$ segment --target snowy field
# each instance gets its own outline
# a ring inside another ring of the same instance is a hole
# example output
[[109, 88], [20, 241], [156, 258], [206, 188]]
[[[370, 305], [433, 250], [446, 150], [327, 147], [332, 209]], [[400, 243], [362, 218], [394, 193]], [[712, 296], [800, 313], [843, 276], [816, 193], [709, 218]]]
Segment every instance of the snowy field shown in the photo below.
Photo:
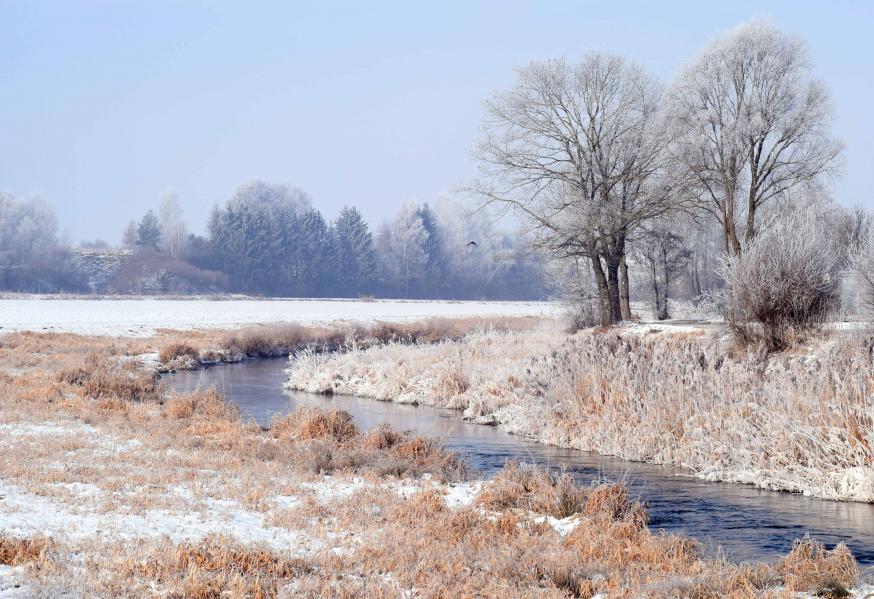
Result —
[[231, 328], [240, 326], [281, 322], [297, 322], [307, 324], [340, 321], [408, 321], [431, 317], [540, 316], [552, 316], [558, 314], [559, 306], [548, 302], [470, 302], [399, 300], [364, 301], [320, 299], [254, 300], [160, 299], [61, 299], [38, 297], [0, 299], [0, 332], [24, 330], [66, 332], [98, 335], [143, 336], [152, 335], [157, 328], [188, 329]]

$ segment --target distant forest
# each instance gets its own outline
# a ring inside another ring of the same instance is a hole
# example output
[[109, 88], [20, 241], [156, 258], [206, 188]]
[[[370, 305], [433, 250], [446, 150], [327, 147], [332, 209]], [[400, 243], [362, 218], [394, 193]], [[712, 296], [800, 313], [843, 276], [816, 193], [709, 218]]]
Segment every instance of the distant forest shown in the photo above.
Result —
[[280, 297], [373, 297], [439, 299], [543, 299], [551, 294], [542, 260], [517, 233], [499, 230], [489, 212], [468, 210], [451, 198], [442, 198], [433, 204], [405, 203], [394, 216], [373, 232], [356, 207], [344, 207], [333, 221], [326, 220], [304, 192], [293, 186], [254, 182], [241, 186], [229, 200], [213, 207], [204, 236], [190, 232], [175, 193], [165, 193], [157, 210], [150, 210], [130, 222], [123, 232], [122, 246], [116, 248], [102, 241], [84, 243], [74, 248], [59, 237], [57, 218], [51, 206], [40, 199], [23, 200], [0, 193], [0, 291], [136, 294], [236, 293]]

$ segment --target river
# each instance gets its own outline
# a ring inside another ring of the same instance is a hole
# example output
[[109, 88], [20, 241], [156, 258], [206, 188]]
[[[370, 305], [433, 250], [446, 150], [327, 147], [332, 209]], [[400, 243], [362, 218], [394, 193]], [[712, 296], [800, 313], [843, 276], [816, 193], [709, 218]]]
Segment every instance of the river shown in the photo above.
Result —
[[423, 406], [414, 406], [350, 396], [326, 396], [284, 390], [286, 359], [275, 359], [218, 366], [205, 370], [174, 373], [163, 377], [164, 386], [181, 391], [214, 385], [260, 424], [267, 425], [273, 415], [292, 411], [299, 406], [343, 409], [352, 414], [359, 427], [365, 430], [386, 422], [397, 430], [410, 430], [439, 439], [445, 448], [461, 454], [470, 466], [488, 476], [501, 468], [507, 459], [539, 464], [554, 469], [564, 468], [584, 483], [597, 479], [625, 481], [633, 495], [648, 503], [651, 528], [683, 533], [702, 542], [707, 553], [712, 556], [721, 553], [732, 561], [770, 560], [789, 551], [794, 540], [808, 534], [830, 546], [842, 541], [850, 547], [860, 564], [874, 566], [874, 505], [821, 500], [790, 493], [766, 491], [743, 485], [707, 482], [692, 476], [680, 469], [632, 462], [582, 451], [558, 448], [531, 442], [493, 427], [465, 423], [458, 412]]

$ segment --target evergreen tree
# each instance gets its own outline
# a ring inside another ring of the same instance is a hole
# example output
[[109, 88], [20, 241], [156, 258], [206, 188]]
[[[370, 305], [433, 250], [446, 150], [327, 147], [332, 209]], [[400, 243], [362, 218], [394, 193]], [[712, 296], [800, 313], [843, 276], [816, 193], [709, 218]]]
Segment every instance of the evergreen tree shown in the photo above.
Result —
[[161, 232], [159, 221], [153, 210], [149, 210], [143, 217], [137, 227], [138, 245], [147, 249], [156, 249], [160, 240]]
[[336, 292], [341, 296], [350, 297], [371, 291], [376, 270], [376, 259], [372, 236], [366, 223], [357, 208], [343, 207], [334, 225], [333, 231], [335, 256]]
[[417, 214], [421, 220], [422, 226], [427, 235], [423, 241], [423, 247], [426, 257], [424, 269], [424, 276], [421, 283], [421, 288], [417, 294], [426, 297], [439, 295], [445, 280], [445, 260], [443, 252], [441, 231], [434, 213], [426, 202], [417, 210]]

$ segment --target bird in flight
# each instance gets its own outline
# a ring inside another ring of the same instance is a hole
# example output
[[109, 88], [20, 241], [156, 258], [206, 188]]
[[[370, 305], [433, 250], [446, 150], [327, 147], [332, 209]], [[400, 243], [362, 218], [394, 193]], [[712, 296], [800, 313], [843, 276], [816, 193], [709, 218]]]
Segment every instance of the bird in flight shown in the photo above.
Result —
[[477, 247], [478, 245], [475, 241], [471, 241], [467, 244], [465, 245], [469, 246], [473, 246]]

